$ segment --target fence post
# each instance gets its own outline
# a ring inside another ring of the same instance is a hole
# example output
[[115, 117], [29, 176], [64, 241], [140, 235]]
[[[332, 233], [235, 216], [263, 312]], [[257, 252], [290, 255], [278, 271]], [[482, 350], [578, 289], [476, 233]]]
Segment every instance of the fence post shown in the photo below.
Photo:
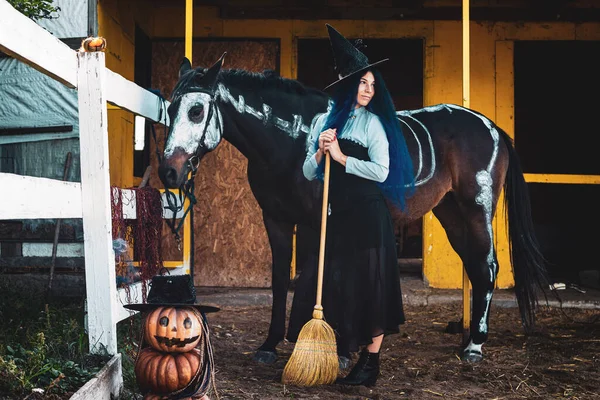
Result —
[[112, 244], [112, 220], [111, 216], [107, 112], [105, 54], [100, 52], [78, 53], [78, 70], [77, 75], [81, 165], [81, 186], [84, 238], [86, 291], [88, 319], [88, 334], [91, 353], [107, 353], [113, 356], [117, 351], [117, 334], [116, 330], [117, 316], [117, 296], [115, 262]]

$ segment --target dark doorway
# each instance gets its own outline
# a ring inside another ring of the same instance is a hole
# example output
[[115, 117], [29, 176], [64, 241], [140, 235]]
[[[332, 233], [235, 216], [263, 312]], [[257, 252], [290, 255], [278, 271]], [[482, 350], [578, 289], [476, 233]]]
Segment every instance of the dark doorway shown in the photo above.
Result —
[[[515, 94], [515, 143], [525, 173], [566, 174], [600, 174], [600, 164], [597, 160], [597, 148], [593, 145], [597, 130], [597, 94], [600, 89], [600, 61], [596, 56], [600, 50], [600, 41], [520, 41], [515, 43], [514, 52]], [[542, 247], [551, 264], [551, 278], [556, 282], [574, 283], [582, 285], [596, 285], [595, 277], [600, 267], [600, 263], [593, 252], [600, 238], [596, 231], [600, 220], [600, 211], [596, 205], [600, 195], [600, 185], [562, 184], [530, 184], [533, 218]]]
[[[423, 78], [424, 64], [423, 41], [419, 39], [363, 39], [365, 47], [361, 48], [372, 63], [389, 57], [389, 61], [376, 66], [383, 76], [394, 101], [396, 108], [400, 110], [419, 108], [423, 106]], [[330, 44], [328, 39], [298, 39], [298, 66], [297, 79], [306, 85], [321, 89], [338, 79], [334, 69], [334, 63]]]
[[[423, 106], [423, 98], [424, 44], [422, 39], [363, 39], [364, 48], [360, 48], [372, 62], [390, 58], [387, 62], [380, 64], [378, 68], [385, 79], [387, 88], [390, 92], [397, 110], [415, 109]], [[334, 70], [334, 63], [330, 44], [328, 39], [298, 39], [298, 80], [308, 86], [321, 89], [338, 79]], [[403, 231], [398, 233], [398, 246], [401, 271], [422, 273], [422, 218], [405, 227]]]

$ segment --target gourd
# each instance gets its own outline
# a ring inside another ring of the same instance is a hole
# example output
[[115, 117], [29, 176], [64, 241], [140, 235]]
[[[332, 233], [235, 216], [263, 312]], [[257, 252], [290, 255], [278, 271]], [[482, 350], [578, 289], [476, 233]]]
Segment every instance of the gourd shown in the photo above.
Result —
[[182, 353], [187, 352], [195, 348], [201, 339], [203, 331], [202, 316], [196, 309], [189, 307], [175, 307], [159, 306], [148, 314], [145, 320], [144, 337], [147, 342], [152, 348], [165, 352], [171, 352]]
[[164, 353], [148, 347], [142, 350], [137, 359], [135, 367], [135, 373], [137, 382], [140, 388], [144, 392], [149, 391], [155, 394], [168, 394], [184, 388], [188, 385], [196, 375], [202, 363], [202, 354], [200, 350], [194, 349], [185, 353]]

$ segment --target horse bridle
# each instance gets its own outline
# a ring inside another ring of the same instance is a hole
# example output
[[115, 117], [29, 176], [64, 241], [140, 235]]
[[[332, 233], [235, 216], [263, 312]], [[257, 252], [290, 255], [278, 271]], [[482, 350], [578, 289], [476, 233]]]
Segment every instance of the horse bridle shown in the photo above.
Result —
[[[208, 94], [210, 97], [207, 117], [204, 129], [200, 138], [198, 146], [195, 153], [187, 160], [188, 165], [192, 174], [188, 180], [194, 178], [199, 166], [205, 138], [216, 107], [217, 96], [216, 88], [209, 90], [196, 87], [192, 87], [185, 92], [190, 94], [191, 92]], [[217, 126], [220, 138], [222, 136], [223, 131], [222, 128], [222, 124], [217, 121]], [[217, 118], [219, 118], [219, 114], [216, 112]], [[180, 96], [176, 101], [180, 101]]]
[[[181, 239], [179, 231], [183, 224], [186, 216], [193, 208], [197, 201], [194, 194], [194, 180], [200, 164], [201, 157], [206, 151], [204, 145], [204, 141], [211, 121], [216, 108], [217, 95], [216, 88], [209, 90], [198, 87], [191, 87], [184, 93], [207, 93], [210, 97], [208, 111], [204, 128], [197, 148], [194, 154], [186, 161], [191, 173], [186, 181], [181, 184], [179, 188], [179, 195], [177, 196], [165, 187], [165, 192], [167, 204], [164, 208], [170, 210], [173, 215], [171, 219], [165, 221], [174, 235], [178, 245], [179, 250], [181, 250]], [[183, 215], [180, 219], [179, 223], [176, 223], [176, 217], [178, 212], [183, 208], [186, 198], [189, 199], [189, 204]], [[218, 132], [221, 138], [223, 131], [222, 124], [217, 121]], [[181, 101], [183, 94], [176, 97], [172, 104], [175, 104]], [[220, 113], [216, 113], [218, 119]], [[159, 163], [162, 161], [159, 156]]]

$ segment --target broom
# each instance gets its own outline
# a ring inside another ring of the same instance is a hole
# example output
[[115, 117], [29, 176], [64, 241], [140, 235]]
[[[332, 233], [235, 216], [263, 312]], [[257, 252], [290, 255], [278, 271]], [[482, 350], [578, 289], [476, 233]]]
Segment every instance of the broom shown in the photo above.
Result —
[[330, 156], [327, 151], [325, 161], [324, 184], [319, 260], [318, 267], [317, 292], [316, 302], [311, 320], [304, 325], [299, 333], [295, 347], [284, 369], [281, 383], [300, 386], [313, 386], [323, 384], [331, 384], [336, 380], [339, 370], [335, 334], [333, 330], [323, 319], [322, 294], [326, 231], [330, 164]]

